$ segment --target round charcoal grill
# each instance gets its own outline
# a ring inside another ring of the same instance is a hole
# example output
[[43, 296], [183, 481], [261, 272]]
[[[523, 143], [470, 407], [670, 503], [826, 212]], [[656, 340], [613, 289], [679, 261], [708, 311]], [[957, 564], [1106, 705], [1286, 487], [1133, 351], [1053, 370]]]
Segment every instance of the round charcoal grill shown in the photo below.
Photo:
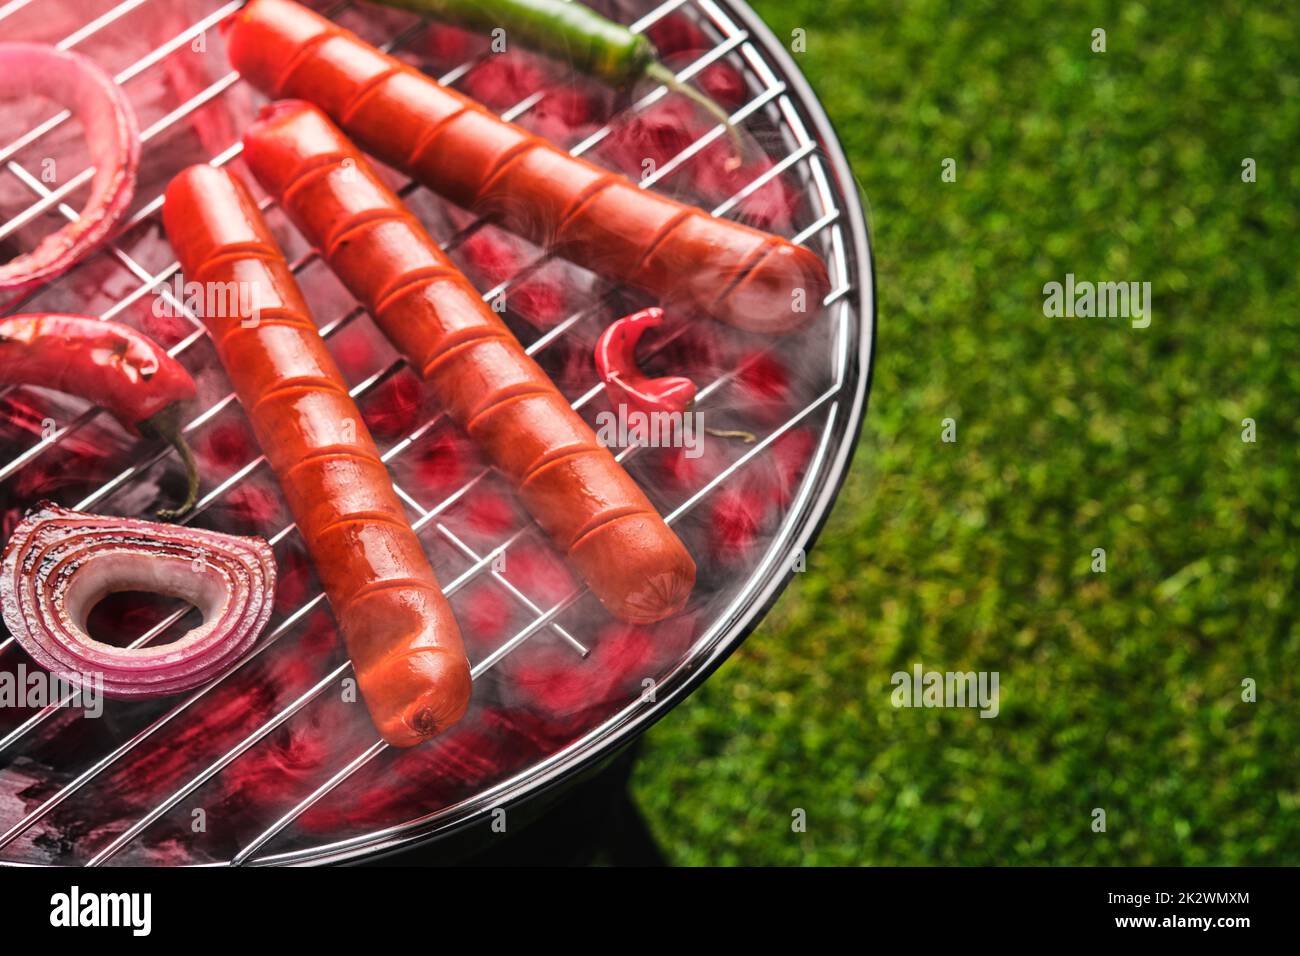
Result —
[[[208, 463], [195, 525], [268, 537], [282, 571], [277, 611], [253, 654], [234, 671], [185, 697], [143, 702], [107, 702], [97, 719], [60, 704], [0, 709], [0, 862], [11, 864], [287, 864], [353, 860], [490, 828], [492, 820], [541, 804], [608, 760], [696, 687], [753, 629], [799, 567], [844, 478], [864, 411], [872, 355], [874, 310], [869, 241], [854, 181], [829, 122], [786, 49], [745, 5], [727, 0], [623, 0], [597, 6], [641, 32], [670, 17], [706, 39], [668, 62], [686, 82], [720, 65], [745, 84], [731, 117], [767, 155], [727, 181], [726, 195], [693, 195], [683, 183], [727, 141], [720, 124], [692, 132], [642, 182], [741, 219], [775, 190], [794, 199], [775, 227], [825, 257], [833, 288], [808, 326], [779, 341], [757, 339], [701, 319], [728, 355], [705, 376], [686, 360], [700, 345], [683, 333], [658, 346], [701, 385], [697, 407], [713, 427], [753, 430], [756, 442], [708, 438], [721, 450], [676, 484], [662, 481], [665, 449], [623, 448], [618, 454], [697, 557], [701, 580], [685, 617], [648, 629], [620, 627], [571, 581], [498, 480], [458, 444], [448, 486], [436, 453], [450, 441], [447, 422], [415, 394], [415, 417], [393, 423], [393, 395], [408, 396], [405, 368], [269, 202], [265, 205], [322, 331], [346, 373], [464, 630], [476, 683], [470, 715], [442, 739], [407, 752], [383, 746], [351, 692], [350, 666], [276, 490], [196, 318], [184, 309], [177, 268], [158, 225], [162, 191], [172, 174], [196, 160], [239, 167], [238, 132], [261, 100], [228, 66], [217, 28], [243, 5], [212, 0], [18, 0], [0, 5], [0, 39], [40, 39], [83, 51], [112, 70], [140, 113], [145, 149], [139, 192], [126, 227], [111, 245], [23, 305], [21, 311], [83, 311], [135, 325], [162, 339], [199, 379], [202, 402], [186, 432]], [[42, 496], [91, 512], [144, 514], [178, 489], [179, 466], [164, 450], [131, 442], [86, 403], [35, 388], [0, 393], [0, 499], [7, 523]], [[604, 392], [584, 358], [601, 327], [642, 302], [534, 249], [501, 278], [470, 274], [489, 300], [510, 296], [556, 267], [582, 291], [578, 306], [542, 326], [508, 316], [526, 346], [591, 422]], [[91, 173], [49, 184], [40, 174], [42, 156], [77, 136], [63, 117], [39, 115], [25, 134], [0, 147], [0, 243], [73, 217]], [[313, 5], [369, 40], [468, 91], [489, 55], [479, 47], [449, 56], [427, 23], [405, 14], [339, 2]], [[775, 468], [789, 483], [751, 545], [735, 555], [716, 551], [717, 501], [750, 493]], [[408, 182], [399, 191], [455, 258], [486, 236], [520, 245]], [[131, 642], [166, 641], [194, 625], [196, 612], [135, 597], [117, 601], [113, 625]], [[665, 90], [643, 85], [564, 144], [601, 162], [620, 125], [662, 106]], [[781, 400], [757, 416], [743, 377], [764, 352], [780, 359], [790, 377]], [[502, 115], [543, 132], [548, 88], [581, 82], [559, 70]], [[8, 637], [0, 643], [0, 668], [14, 674], [34, 666]], [[159, 301], [178, 307], [172, 327], [154, 325]], [[806, 453], [782, 473], [791, 446]]]

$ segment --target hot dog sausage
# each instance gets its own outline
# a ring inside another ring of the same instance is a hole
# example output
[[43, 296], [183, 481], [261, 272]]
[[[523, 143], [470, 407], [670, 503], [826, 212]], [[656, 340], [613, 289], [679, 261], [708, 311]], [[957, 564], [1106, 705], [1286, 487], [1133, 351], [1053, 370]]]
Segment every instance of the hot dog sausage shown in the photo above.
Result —
[[341, 375], [310, 318], [293, 276], [246, 187], [230, 174], [208, 166], [194, 166], [177, 175], [166, 192], [163, 223], [189, 281], [207, 283], [243, 282], [239, 314], [203, 318], [263, 451], [278, 478], [343, 633], [363, 697], [384, 740], [395, 746], [411, 746], [445, 729], [464, 714], [470, 693], [470, 674], [456, 622]]
[[830, 287], [825, 266], [814, 253], [785, 239], [728, 221], [641, 189], [622, 176], [575, 157], [524, 130], [497, 118], [477, 103], [363, 42], [356, 36], [291, 0], [253, 0], [234, 20], [229, 37], [230, 57], [238, 70], [270, 97], [305, 98], [323, 108], [361, 147], [467, 209], [471, 209], [609, 279], [643, 289], [667, 304], [682, 304], [746, 330], [773, 333], [790, 330], [814, 314]]
[[244, 138], [246, 162], [412, 366], [431, 385], [444, 407], [518, 490], [522, 501], [562, 552], [567, 554], [609, 612], [625, 620], [651, 623], [681, 611], [694, 584], [696, 568], [687, 551], [642, 492], [496, 314], [374, 172], [355, 146], [314, 105], [288, 100], [268, 107]]

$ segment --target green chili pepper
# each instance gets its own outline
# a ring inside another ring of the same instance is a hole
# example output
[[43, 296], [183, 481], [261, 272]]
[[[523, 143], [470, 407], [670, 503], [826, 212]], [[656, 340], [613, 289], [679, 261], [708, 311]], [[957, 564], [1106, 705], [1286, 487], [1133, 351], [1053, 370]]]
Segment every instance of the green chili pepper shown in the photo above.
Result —
[[379, 0], [387, 5], [401, 7], [467, 28], [489, 31], [498, 28], [505, 30], [507, 38], [543, 54], [571, 63], [577, 70], [622, 89], [643, 78], [651, 79], [693, 100], [723, 124], [737, 146], [742, 145], [725, 109], [698, 90], [677, 80], [673, 72], [659, 61], [656, 49], [648, 38], [606, 18], [583, 4], [566, 0]]

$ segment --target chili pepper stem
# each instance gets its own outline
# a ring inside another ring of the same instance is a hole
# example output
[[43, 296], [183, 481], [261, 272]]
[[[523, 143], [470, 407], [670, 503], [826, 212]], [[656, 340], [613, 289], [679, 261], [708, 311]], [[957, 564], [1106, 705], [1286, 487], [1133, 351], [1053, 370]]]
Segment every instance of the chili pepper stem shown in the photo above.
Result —
[[724, 438], [737, 438], [742, 440], [746, 444], [753, 444], [757, 439], [756, 435], [750, 432], [741, 430], [721, 430], [709, 428], [705, 428], [706, 433], [715, 437]]
[[693, 87], [678, 80], [675, 74], [659, 61], [651, 61], [645, 68], [644, 75], [648, 78], [664, 85], [671, 91], [681, 94], [705, 110], [723, 125], [738, 155], [735, 161], [742, 162], [745, 149], [744, 142], [738, 129], [732, 124], [729, 113], [711, 98]]
[[187, 495], [178, 509], [160, 509], [156, 514], [162, 520], [174, 520], [188, 513], [196, 503], [200, 484], [197, 463], [183, 435], [181, 426], [179, 405], [173, 403], [137, 425], [140, 431], [148, 437], [155, 437], [165, 440], [175, 449], [185, 466], [187, 477]]

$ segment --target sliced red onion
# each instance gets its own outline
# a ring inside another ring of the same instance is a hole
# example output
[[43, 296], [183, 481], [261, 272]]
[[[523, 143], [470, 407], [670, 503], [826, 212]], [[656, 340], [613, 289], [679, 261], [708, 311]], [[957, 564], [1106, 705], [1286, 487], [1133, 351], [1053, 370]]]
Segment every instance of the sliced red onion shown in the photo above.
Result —
[[[64, 272], [108, 238], [111, 231], [128, 208], [134, 195], [141, 148], [136, 116], [123, 92], [106, 72], [85, 56], [46, 45], [31, 43], [0, 43], [0, 100], [44, 96], [68, 108], [82, 122], [94, 171], [89, 199], [78, 219], [43, 239], [35, 249], [0, 266], [0, 292], [19, 292]], [[9, 131], [14, 139], [23, 131]]]
[[[247, 652], [266, 625], [272, 609], [276, 574], [271, 547], [263, 540], [128, 518], [90, 515], [45, 502], [18, 525], [5, 548], [0, 566], [0, 603], [9, 632], [39, 665], [72, 682], [102, 677], [104, 695], [119, 698], [149, 698], [174, 694], [200, 686], [228, 670]], [[204, 622], [173, 643], [124, 649], [94, 640], [85, 630], [89, 613], [107, 594], [124, 591], [154, 592], [183, 600], [201, 610]]]

